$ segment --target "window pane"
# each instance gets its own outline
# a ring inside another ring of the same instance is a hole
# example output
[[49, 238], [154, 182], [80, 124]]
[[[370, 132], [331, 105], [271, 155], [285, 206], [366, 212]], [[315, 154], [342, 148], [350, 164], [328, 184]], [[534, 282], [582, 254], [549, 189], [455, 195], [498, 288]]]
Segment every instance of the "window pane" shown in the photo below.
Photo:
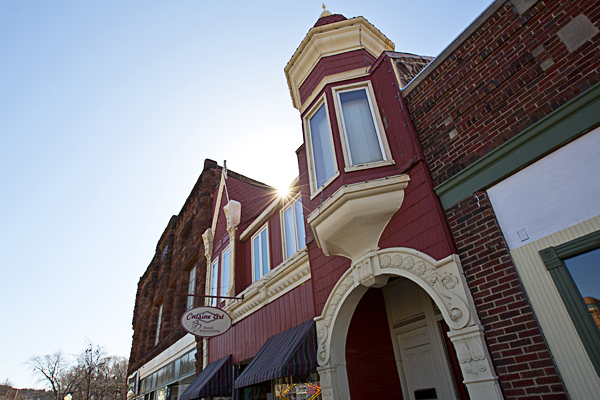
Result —
[[160, 336], [160, 334], [162, 315], [163, 305], [160, 305], [158, 314], [157, 327], [155, 341], [155, 345], [158, 344]]
[[361, 89], [356, 91], [344, 92], [339, 94], [343, 117], [344, 124], [352, 165], [363, 164], [383, 160], [382, 154], [373, 119], [365, 90]]
[[261, 276], [266, 274], [269, 270], [268, 255], [267, 231], [266, 229], [265, 229], [260, 233], [261, 243], [262, 265], [262, 272], [263, 272]]
[[[217, 296], [218, 274], [218, 258], [212, 265], [211, 286], [211, 296]], [[218, 303], [216, 298], [211, 298], [211, 305], [214, 306]]]
[[180, 362], [181, 360], [181, 375], [183, 375], [189, 372], [190, 368], [189, 357], [189, 353], [181, 357]]
[[[188, 287], [188, 294], [195, 294], [195, 285], [196, 267], [195, 267], [190, 271], [190, 275]], [[194, 307], [194, 297], [192, 296], [188, 296], [187, 301], [187, 308], [188, 310]]]
[[564, 260], [563, 260], [571, 275], [596, 325], [600, 330], [600, 312], [599, 308], [600, 304], [600, 248], [575, 256]]
[[178, 378], [180, 375], [181, 374], [180, 369], [180, 359], [177, 359], [174, 363], [174, 378]]
[[220, 292], [222, 296], [226, 296], [229, 288], [229, 272], [230, 262], [229, 257], [230, 253], [229, 248], [223, 252], [222, 267], [221, 284], [221, 288]]
[[317, 182], [317, 187], [321, 187], [327, 180], [333, 176], [335, 172], [335, 168], [333, 160], [333, 152], [325, 107], [323, 104], [310, 120], [310, 131], [316, 178]]
[[260, 279], [261, 275], [260, 256], [260, 237], [258, 236], [253, 239], [253, 247], [254, 269], [254, 277], [255, 281], [259, 279]]
[[161, 368], [158, 372], [158, 381], [157, 386], [160, 386], [164, 384], [165, 382], [165, 368]]
[[303, 215], [303, 210], [301, 198], [300, 197], [294, 205], [295, 211], [296, 225], [297, 233], [298, 249], [305, 247], [305, 229]]
[[296, 242], [294, 226], [294, 218], [293, 213], [294, 211], [293, 206], [284, 211], [284, 226], [286, 258], [291, 257], [297, 251], [296, 246]]
[[168, 363], [166, 370], [167, 370], [166, 377], [166, 382], [171, 381], [175, 378], [174, 375], [174, 364], [173, 362], [169, 364]]

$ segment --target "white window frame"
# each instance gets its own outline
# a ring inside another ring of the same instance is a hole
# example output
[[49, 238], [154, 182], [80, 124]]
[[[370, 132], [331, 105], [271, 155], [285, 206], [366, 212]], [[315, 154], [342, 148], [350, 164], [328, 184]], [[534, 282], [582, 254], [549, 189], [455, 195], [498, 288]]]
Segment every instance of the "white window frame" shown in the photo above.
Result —
[[[252, 268], [252, 272], [253, 282], [257, 281], [267, 274], [270, 270], [269, 238], [268, 224], [264, 224], [251, 238], [251, 254], [252, 262], [251, 264]], [[266, 232], [266, 238], [267, 248], [266, 252], [267, 256], [267, 271], [263, 273], [264, 267], [262, 263], [262, 245], [260, 240], [258, 241], [259, 245], [259, 249], [258, 250], [260, 255], [261, 265], [260, 267], [261, 275], [257, 277], [255, 272], [256, 268], [255, 263], [255, 257], [256, 251], [254, 242], [257, 237], [261, 235], [262, 232]]]
[[[194, 266], [190, 271], [188, 285], [188, 295], [194, 295], [195, 293], [196, 278], [197, 270], [196, 266]], [[194, 307], [194, 296], [188, 296], [187, 301], [187, 305], [186, 310], [188, 310]]]
[[[221, 272], [221, 282], [219, 294], [221, 296], [228, 296], [231, 286], [231, 253], [230, 246], [227, 246], [221, 253], [221, 258], [223, 261], [220, 266]], [[227, 263], [225, 263], [225, 252], [229, 252], [229, 259]], [[225, 270], [227, 270], [227, 282], [223, 282], [223, 279]]]
[[[300, 246], [299, 239], [299, 235], [297, 223], [296, 211], [295, 206], [298, 201], [301, 201], [301, 196], [302, 195], [298, 194], [281, 210], [281, 214], [280, 218], [281, 222], [282, 240], [282, 244], [283, 250], [284, 260], [286, 260], [293, 256], [296, 253], [306, 247], [306, 227], [304, 226], [305, 235], [304, 239], [305, 243], [301, 248]], [[293, 254], [287, 254], [287, 241], [285, 219], [285, 212], [290, 209], [292, 209], [293, 220], [293, 224], [295, 251]], [[302, 220], [304, 223], [304, 212], [302, 216]]]
[[159, 307], [158, 319], [157, 323], [157, 327], [155, 341], [155, 345], [157, 345], [159, 341], [160, 335], [161, 323], [162, 317], [163, 305], [162, 303]]
[[[311, 192], [311, 199], [315, 197], [319, 193], [340, 175], [338, 167], [332, 131], [331, 123], [326, 96], [323, 95], [309, 110], [305, 115], [303, 119], [307, 157]], [[312, 137], [310, 127], [310, 121], [315, 114], [319, 111], [322, 106], [325, 108], [326, 115], [329, 131], [329, 136], [332, 152], [332, 159], [335, 171], [333, 175], [324, 183], [321, 186], [317, 187], [317, 182], [316, 169], [313, 152]]]
[[[342, 147], [345, 167], [343, 171], [348, 172], [391, 165], [395, 163], [392, 156], [383, 125], [379, 110], [375, 101], [375, 95], [370, 81], [367, 81], [333, 87], [332, 89], [339, 132], [342, 137]], [[346, 92], [356, 91], [359, 90], [364, 90], [366, 94], [367, 99], [382, 156], [382, 160], [369, 163], [359, 164], [353, 164], [350, 150], [349, 143], [341, 106], [340, 94]]]
[[[219, 260], [218, 255], [211, 263], [210, 273], [211, 277], [210, 296], [218, 296], [218, 282]], [[217, 304], [217, 297], [210, 297], [209, 302], [210, 306], [215, 307]], [[214, 275], [215, 270], [217, 273], [215, 277], [215, 273]], [[216, 269], [215, 267], [216, 264]]]

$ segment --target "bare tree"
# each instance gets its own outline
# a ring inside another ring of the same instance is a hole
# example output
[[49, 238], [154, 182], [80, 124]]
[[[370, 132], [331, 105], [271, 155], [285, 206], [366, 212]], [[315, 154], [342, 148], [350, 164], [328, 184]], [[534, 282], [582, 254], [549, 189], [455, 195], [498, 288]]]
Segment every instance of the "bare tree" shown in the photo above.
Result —
[[60, 351], [51, 355], [32, 357], [27, 363], [39, 378], [39, 382], [45, 382], [51, 389], [55, 400], [63, 400], [64, 396], [70, 393], [73, 400], [117, 400], [126, 398], [127, 360], [122, 357], [108, 356], [104, 348], [88, 341], [85, 350], [75, 357], [75, 364], [68, 363]]
[[49, 386], [53, 394], [54, 400], [62, 400], [64, 396], [68, 391], [68, 384], [65, 388], [65, 383], [62, 378], [65, 371], [68, 366], [68, 362], [60, 350], [50, 355], [38, 356], [30, 358], [26, 363], [29, 367], [34, 375], [38, 377], [38, 383], [44, 382]]
[[6, 378], [6, 380], [0, 385], [5, 386], [11, 387], [14, 386], [13, 382], [8, 378]]

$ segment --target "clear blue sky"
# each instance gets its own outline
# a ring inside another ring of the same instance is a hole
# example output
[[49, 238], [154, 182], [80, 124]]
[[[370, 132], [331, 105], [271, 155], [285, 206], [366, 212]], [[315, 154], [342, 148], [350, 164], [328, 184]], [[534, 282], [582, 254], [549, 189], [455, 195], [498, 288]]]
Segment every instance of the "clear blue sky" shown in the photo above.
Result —
[[[23, 364], [28, 358], [61, 350], [70, 355], [84, 348], [86, 338], [106, 347], [109, 353], [128, 357], [132, 336], [131, 324], [137, 281], [151, 260], [157, 241], [171, 216], [178, 213], [200, 173], [205, 158], [228, 162], [228, 168], [276, 187], [288, 185], [297, 175], [295, 150], [302, 142], [299, 112], [292, 107], [283, 68], [322, 10], [320, 1], [103, 0], [99, 1], [1, 0], [0, 5], [0, 272], [0, 383], [8, 378], [18, 387], [33, 387], [36, 383]], [[436, 56], [490, 4], [490, 0], [426, 1], [327, 1], [328, 10], [350, 17], [363, 15], [395, 43], [397, 51]]]

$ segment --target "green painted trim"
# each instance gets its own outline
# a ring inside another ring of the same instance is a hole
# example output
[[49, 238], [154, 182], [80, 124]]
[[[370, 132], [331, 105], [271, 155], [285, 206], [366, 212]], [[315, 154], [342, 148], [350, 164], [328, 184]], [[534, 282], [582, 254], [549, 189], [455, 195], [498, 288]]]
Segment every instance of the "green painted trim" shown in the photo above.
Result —
[[491, 153], [483, 157], [434, 189], [445, 209], [479, 190], [487, 188], [543, 156], [598, 125], [600, 121], [600, 83], [593, 87], [499, 147]]
[[600, 332], [591, 316], [585, 303], [563, 260], [586, 252], [600, 247], [600, 230], [555, 247], [549, 247], [538, 252], [551, 275], [566, 308], [588, 354], [597, 374], [600, 375]]

